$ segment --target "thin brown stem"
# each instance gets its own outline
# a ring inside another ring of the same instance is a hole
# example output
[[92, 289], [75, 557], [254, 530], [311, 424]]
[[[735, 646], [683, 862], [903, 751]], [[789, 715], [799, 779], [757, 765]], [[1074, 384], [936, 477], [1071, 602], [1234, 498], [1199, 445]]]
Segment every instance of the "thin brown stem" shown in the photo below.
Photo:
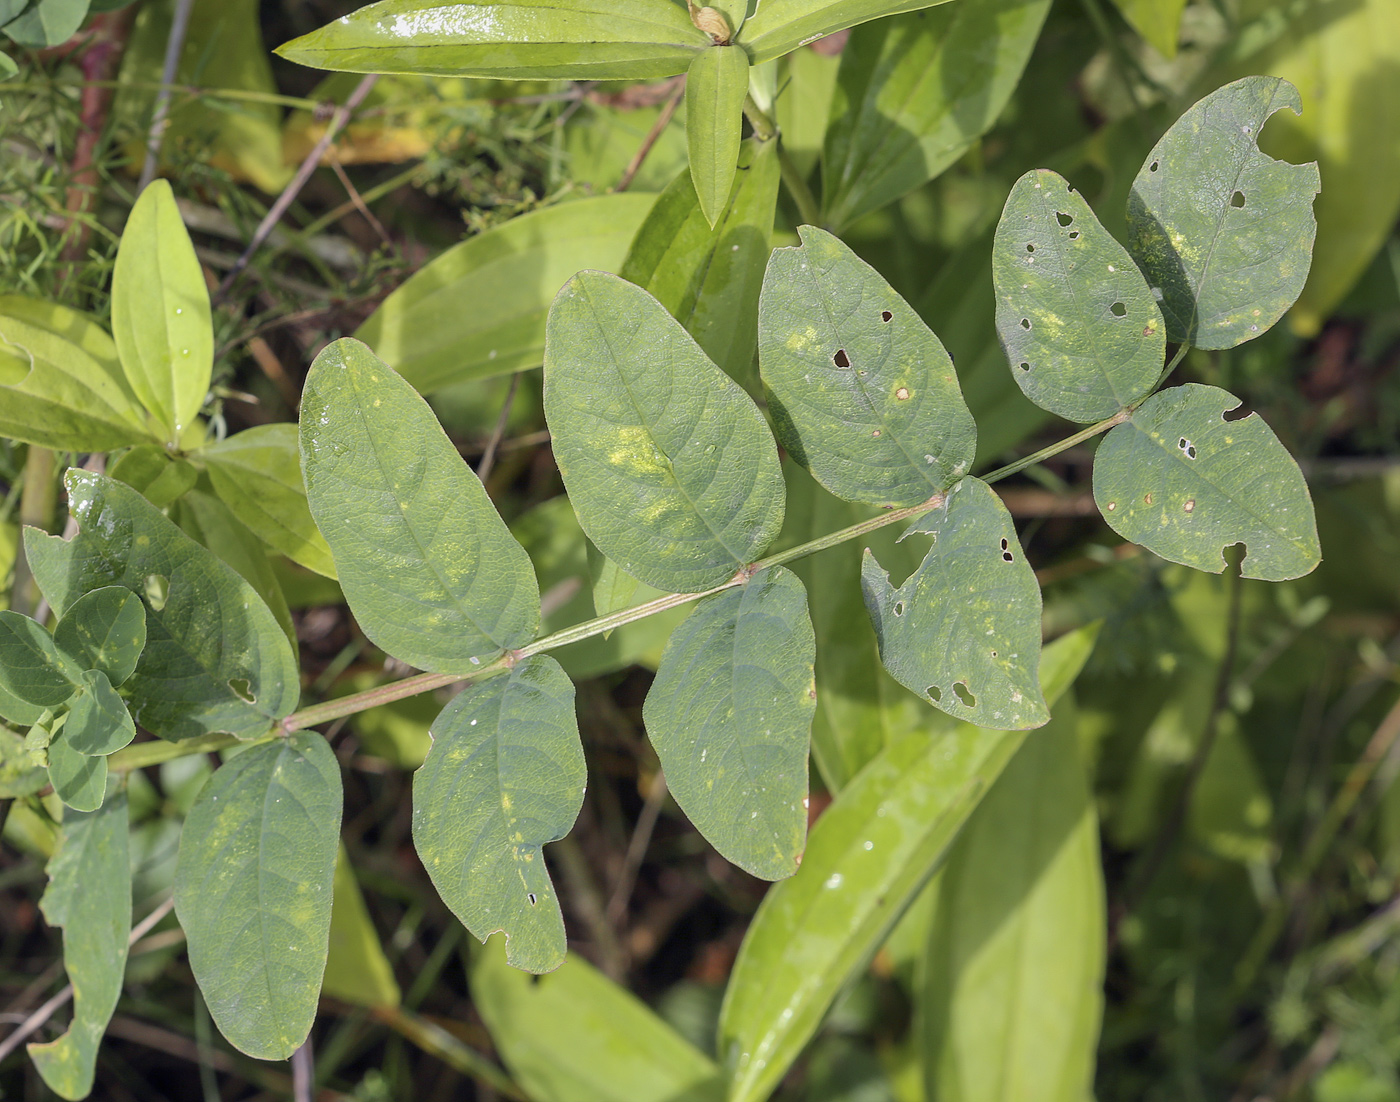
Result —
[[518, 372], [511, 376], [508, 391], [495, 427], [478, 464], [477, 476], [484, 486], [493, 468], [501, 442], [504, 437], [512, 408], [518, 389], [520, 377]]

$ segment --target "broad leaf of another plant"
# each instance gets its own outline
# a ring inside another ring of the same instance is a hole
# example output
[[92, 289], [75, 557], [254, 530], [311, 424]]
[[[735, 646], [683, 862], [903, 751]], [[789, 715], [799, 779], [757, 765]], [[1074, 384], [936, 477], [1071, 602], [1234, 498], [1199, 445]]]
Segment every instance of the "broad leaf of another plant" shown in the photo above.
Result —
[[70, 39], [81, 25], [88, 12], [89, 6], [88, 0], [37, 0], [20, 15], [6, 24], [3, 29], [5, 34], [21, 45], [37, 49], [58, 46]]
[[83, 669], [103, 672], [113, 685], [122, 685], [133, 673], [146, 642], [146, 620], [144, 607], [135, 593], [123, 587], [110, 586], [87, 592], [70, 606], [54, 629], [54, 643]]
[[65, 476], [72, 511], [80, 532], [69, 542], [28, 528], [24, 544], [35, 576], [45, 597], [60, 616], [91, 590], [117, 584], [144, 597], [148, 641], [128, 682], [135, 722], [166, 739], [177, 740], [213, 732], [230, 732], [241, 737], [258, 737], [295, 708], [301, 693], [296, 658], [285, 634], [256, 591], [228, 566], [193, 540], [132, 489], [102, 475], [74, 469]]
[[154, 444], [141, 444], [126, 450], [106, 468], [108, 476], [129, 485], [158, 508], [164, 509], [193, 488], [199, 479], [199, 470], [183, 457], [172, 455], [166, 447]]
[[801, 226], [801, 246], [774, 250], [768, 266], [759, 312], [759, 361], [778, 435], [787, 451], [830, 491], [843, 499], [882, 506], [909, 506], [928, 500], [969, 470], [976, 450], [976, 426], [963, 400], [951, 359], [938, 339], [885, 280], [835, 236], [810, 226]]
[[827, 55], [812, 49], [798, 49], [782, 59], [774, 108], [774, 119], [780, 131], [784, 150], [799, 176], [806, 179], [817, 164], [830, 120], [830, 110], [840, 64], [840, 57]]
[[529, 555], [511, 536], [480, 482], [455, 449], [424, 399], [358, 340], [336, 340], [315, 359], [305, 385], [301, 413], [301, 443], [303, 470], [312, 516], [329, 543], [348, 604], [366, 635], [390, 654], [425, 671], [465, 673], [484, 656], [532, 641], [539, 626], [539, 592]]
[[996, 325], [1014, 377], [1024, 393], [1038, 405], [1072, 421], [1087, 423], [1107, 418], [1152, 392], [1165, 360], [1165, 323], [1145, 280], [1125, 249], [1103, 228], [1084, 198], [1056, 173], [1041, 168], [1023, 175], [1010, 192], [998, 227], [992, 256], [997, 300]]
[[1271, 327], [1296, 300], [1307, 278], [1316, 226], [1312, 205], [1320, 187], [1317, 164], [1295, 165], [1268, 157], [1257, 148], [1258, 134], [1273, 113], [1287, 106], [1299, 114], [1302, 105], [1296, 87], [1274, 77], [1246, 77], [1211, 93], [1183, 114], [1150, 152], [1134, 182], [1128, 205], [1129, 247], [1160, 302], [1170, 339], [1205, 349], [1228, 349], [1251, 339]]
[[686, 86], [687, 110], [687, 132], [690, 174], [701, 210], [710, 226], [715, 226], [728, 202], [733, 185], [742, 134], [743, 106], [748, 90], [749, 64], [743, 49], [723, 45], [699, 52], [689, 67]]
[[572, 826], [582, 805], [587, 773], [574, 710], [574, 685], [553, 658], [535, 655], [520, 662], [510, 672], [469, 688], [455, 698], [432, 725], [433, 746], [413, 781], [413, 839], [424, 866], [445, 903], [479, 940], [504, 930], [509, 964], [536, 974], [558, 969], [567, 952], [562, 912], [544, 861], [543, 845], [561, 839]]
[[263, 1060], [286, 1060], [303, 1043], [314, 1020], [326, 961], [343, 797], [338, 763], [326, 740], [316, 733], [302, 732], [247, 748], [216, 770], [201, 790], [181, 830], [174, 895], [176, 913], [187, 937], [189, 962], [211, 1014], [223, 1035], [240, 1051]]
[[55, 793], [68, 807], [81, 812], [93, 812], [102, 805], [108, 777], [108, 766], [105, 756], [92, 756], [75, 749], [65, 737], [66, 732], [60, 731], [50, 742], [47, 748], [49, 777]]
[[353, 1005], [371, 1007], [400, 1005], [401, 993], [367, 908], [347, 852], [342, 844], [339, 848], [334, 876], [333, 901], [328, 939], [328, 951], [322, 987], [322, 994]]
[[65, 1099], [83, 1099], [92, 1090], [97, 1049], [121, 992], [131, 927], [132, 901], [131, 874], [128, 852], [128, 807], [126, 794], [115, 791], [100, 808], [87, 813], [67, 809], [64, 814], [58, 850], [48, 863], [49, 884], [40, 902], [47, 923], [64, 928], [64, 965], [74, 990], [74, 1013], [68, 1030], [53, 1042], [29, 1045], [27, 1050], [48, 1087]]
[[862, 565], [862, 586], [886, 670], [911, 691], [954, 717], [995, 729], [1024, 729], [1044, 725], [1049, 715], [1036, 675], [1041, 635], [1040, 588], [1021, 548], [1010, 514], [992, 489], [979, 479], [968, 477], [950, 489], [944, 504], [912, 523], [908, 532], [933, 535], [933, 543], [919, 569], [896, 590], [868, 550]]
[[1239, 406], [1239, 399], [1222, 389], [1198, 384], [1188, 384], [1155, 394], [1104, 439], [1095, 456], [1093, 479], [1096, 504], [1114, 531], [1162, 557], [1204, 571], [1220, 573], [1226, 565], [1223, 547], [1245, 543], [1243, 577], [1277, 581], [1300, 577], [1310, 572], [1322, 558], [1309, 489], [1296, 462], [1257, 413], [1238, 420], [1225, 420], [1224, 413]]
[[761, 64], [835, 32], [886, 16], [932, 7], [947, 0], [761, 0], [741, 31], [739, 41], [749, 52], [752, 64]]
[[1177, 52], [1182, 13], [1186, 6], [1186, 0], [1114, 0], [1115, 5], [1129, 24], [1166, 58], [1174, 58]]
[[804, 585], [781, 565], [759, 572], [743, 585], [702, 599], [669, 640], [642, 712], [648, 736], [657, 753], [671, 793], [702, 835], [726, 858], [760, 879], [777, 880], [791, 875], [796, 869], [806, 835], [807, 761], [816, 693], [813, 676], [815, 645]]
[[920, 11], [871, 24], [854, 32], [843, 53], [823, 157], [823, 204], [826, 223], [838, 230], [915, 189], [953, 164], [995, 123], [1019, 81], [1039, 35], [1050, 0], [975, 0], [951, 4], [936, 11]]
[[12, 694], [24, 702], [42, 708], [57, 707], [67, 700], [79, 683], [81, 668], [58, 647], [46, 628], [28, 617], [7, 610], [0, 612], [0, 683]]
[[603, 616], [628, 607], [633, 603], [637, 590], [641, 583], [600, 552], [588, 541], [587, 552], [594, 609], [597, 616]]
[[86, 755], [103, 756], [113, 753], [131, 743], [135, 736], [135, 728], [125, 704], [104, 673], [98, 670], [89, 670], [82, 675], [82, 683], [69, 702], [69, 710], [60, 741], [76, 752]]
[[523, 215], [470, 238], [438, 255], [389, 296], [354, 334], [424, 395], [449, 384], [537, 367], [542, 364], [546, 315], [557, 290], [579, 269], [617, 270], [657, 198], [651, 195], [626, 192], [565, 203]]
[[556, 460], [584, 530], [602, 552], [640, 580], [670, 592], [699, 592], [720, 584], [759, 556], [781, 529], [784, 491], [775, 442], [754, 402], [711, 361], [659, 302], [639, 287], [604, 273], [582, 272], [564, 286], [551, 309], [547, 331], [544, 402]]

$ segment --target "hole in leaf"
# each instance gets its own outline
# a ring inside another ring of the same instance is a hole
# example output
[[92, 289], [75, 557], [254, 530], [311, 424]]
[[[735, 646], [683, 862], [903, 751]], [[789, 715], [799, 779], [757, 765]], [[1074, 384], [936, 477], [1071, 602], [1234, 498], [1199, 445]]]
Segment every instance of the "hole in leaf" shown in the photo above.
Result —
[[1001, 550], [1006, 551], [1009, 546], [1009, 541], [1005, 538], [1000, 539], [1000, 546]]
[[1008, 550], [1004, 550], [1002, 553], [1002, 557], [1005, 562], [1009, 563], [1014, 561], [1014, 554]]
[[976, 707], [976, 697], [963, 682], [955, 682], [953, 686], [954, 693], [963, 704], [968, 707]]
[[1056, 212], [1056, 217], [1060, 226], [1065, 227], [1071, 225], [1074, 220], [1072, 216], [1064, 212]]
[[1028, 243], [1026, 246], [1026, 251], [1029, 253], [1034, 253], [1035, 247], [1033, 243]]
[[155, 573], [146, 577], [144, 584], [144, 594], [148, 603], [154, 612], [162, 611], [168, 601], [169, 591], [169, 581], [167, 577]]
[[1195, 499], [1188, 499], [1184, 504], [1184, 510], [1187, 514], [1193, 512], [1196, 504]]
[[898, 387], [895, 395], [898, 400], [903, 401], [908, 400], [910, 396], [910, 392], [907, 387]]
[[891, 311], [886, 310], [881, 312], [882, 321], [887, 323], [891, 321], [893, 316]]
[[1115, 317], [1125, 317], [1127, 313], [1126, 306], [1122, 301], [1111, 303], [1110, 310]]
[[893, 606], [893, 612], [895, 616], [902, 616], [904, 612], [904, 606], [903, 602], [896, 602]]
[[1223, 413], [1223, 420], [1229, 422], [1242, 420], [1249, 416], [1251, 412], [1243, 402], [1236, 407]]
[[1069, 239], [1073, 240], [1078, 239], [1080, 235], [1080, 231], [1076, 230], [1072, 230], [1068, 235]]
[[1029, 318], [1022, 318], [1020, 324], [1023, 329], [1029, 331], [1032, 327], [1031, 322]]
[[926, 695], [935, 703], [940, 702], [942, 695], [941, 689], [937, 686], [929, 686], [926, 690]]
[[1197, 456], [1197, 450], [1192, 442], [1183, 437], [1179, 439], [1178, 445], [1179, 449], [1190, 459], [1194, 460]]
[[250, 683], [247, 679], [241, 678], [228, 679], [227, 685], [241, 699], [250, 704], [256, 703], [256, 699], [252, 692]]
[[1237, 190], [1233, 194], [1230, 201], [1231, 208], [1241, 209], [1245, 207], [1245, 197], [1242, 191]]
[[1149, 167], [1149, 171], [1154, 172], [1158, 171], [1159, 167], [1159, 161], [1153, 161]]
[[1153, 501], [1153, 495], [1150, 491], [1144, 495], [1144, 503], [1147, 505], [1151, 505]]
[[1019, 368], [1024, 371], [1029, 371], [1031, 366], [1028, 362], [1022, 362], [1019, 364]]
[[992, 650], [990, 653], [991, 657], [995, 658], [998, 656], [998, 652], [996, 650]]
[[537, 902], [537, 898], [535, 893], [531, 892], [526, 894], [530, 905], [534, 906]]
[[833, 363], [839, 368], [849, 368], [851, 363], [844, 349], [838, 349], [833, 357]]

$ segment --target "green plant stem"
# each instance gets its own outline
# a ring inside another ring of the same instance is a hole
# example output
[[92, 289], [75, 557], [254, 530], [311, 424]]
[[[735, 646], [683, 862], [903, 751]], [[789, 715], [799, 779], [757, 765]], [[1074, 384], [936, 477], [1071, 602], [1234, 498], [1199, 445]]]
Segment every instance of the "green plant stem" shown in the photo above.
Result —
[[746, 95], [743, 105], [743, 111], [753, 129], [754, 135], [761, 141], [768, 141], [778, 136], [778, 130], [772, 118], [760, 108], [751, 95]]
[[1185, 357], [1191, 346], [1188, 342], [1183, 342], [1178, 348], [1172, 359], [1168, 362], [1153, 388], [1153, 394], [1161, 386]]
[[1131, 415], [1131, 410], [1121, 410], [1113, 416], [1089, 426], [1064, 439], [993, 471], [982, 477], [982, 481], [992, 484], [1039, 463], [1074, 446], [1126, 421]]

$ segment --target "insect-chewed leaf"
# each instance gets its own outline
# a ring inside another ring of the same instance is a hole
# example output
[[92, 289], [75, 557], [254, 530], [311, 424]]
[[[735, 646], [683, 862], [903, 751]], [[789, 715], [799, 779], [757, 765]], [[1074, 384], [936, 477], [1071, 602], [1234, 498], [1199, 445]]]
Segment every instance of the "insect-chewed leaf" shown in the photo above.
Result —
[[1123, 424], [1111, 430], [1095, 455], [1093, 478], [1095, 500], [1105, 519], [1118, 534], [1169, 560], [1217, 574], [1225, 568], [1223, 547], [1245, 543], [1243, 577], [1277, 581], [1304, 576], [1320, 562], [1321, 556], [1312, 501], [1301, 470], [1265, 422], [1255, 414], [1233, 422], [1222, 415], [1240, 404], [1238, 399], [1223, 389], [1190, 383], [1154, 394]]
[[346, 600], [365, 634], [390, 654], [423, 670], [464, 673], [484, 655], [530, 642], [539, 627], [539, 590], [529, 556], [510, 534], [475, 474], [468, 468], [421, 396], [359, 341], [344, 338], [331, 344], [316, 359], [306, 381], [301, 416], [302, 464], [311, 512], [330, 546]]
[[745, 584], [702, 599], [668, 642], [644, 706], [644, 721], [673, 795], [696, 827], [724, 857], [757, 877], [775, 881], [795, 872], [805, 840], [808, 752], [815, 697], [813, 674], [815, 643], [803, 583], [784, 567], [773, 567], [756, 574]]
[[953, 487], [943, 505], [912, 524], [908, 532], [931, 534], [934, 542], [919, 569], [896, 590], [869, 551], [863, 563], [862, 586], [886, 669], [904, 686], [951, 715], [993, 729], [1024, 729], [1042, 725], [1049, 718], [1036, 671], [1040, 653], [1041, 598], [1038, 584], [1020, 546], [1011, 516], [988, 484], [969, 477]]
[[701, 209], [711, 227], [715, 225], [728, 201], [733, 185], [742, 134], [742, 109], [748, 86], [749, 65], [745, 52], [736, 46], [718, 46], [698, 53], [688, 69], [686, 92], [687, 113], [686, 122], [691, 176]]
[[176, 913], [187, 937], [190, 965], [216, 1025], [235, 1048], [259, 1059], [285, 1060], [303, 1043], [315, 1017], [327, 954], [335, 866], [343, 799], [338, 763], [326, 740], [316, 733], [301, 732], [245, 749], [217, 770], [201, 789], [181, 832], [174, 893]]
[[131, 488], [102, 475], [74, 469], [65, 476], [71, 507], [81, 529], [70, 542], [27, 528], [24, 544], [36, 578], [51, 606], [63, 617], [83, 594], [103, 586], [121, 586], [143, 596], [148, 641], [129, 680], [134, 721], [162, 737], [176, 740], [222, 730], [245, 738], [260, 735], [297, 706], [300, 690], [295, 654], [269, 608], [245, 580], [181, 530]]
[[135, 593], [123, 587], [107, 586], [88, 592], [73, 602], [54, 629], [54, 642], [83, 669], [103, 672], [112, 685], [120, 685], [133, 674], [146, 641], [146, 619], [144, 607]]
[[0, 611], [0, 685], [24, 702], [41, 708], [57, 707], [67, 700], [79, 683], [81, 668], [59, 649], [50, 633], [36, 621], [11, 611]]
[[132, 903], [131, 873], [128, 852], [128, 805], [125, 793], [115, 792], [101, 807], [90, 812], [65, 811], [58, 850], [48, 864], [49, 885], [39, 904], [49, 924], [64, 927], [64, 964], [74, 991], [74, 1014], [67, 1033], [50, 1043], [28, 1045], [28, 1052], [48, 1086], [65, 1099], [82, 1099], [91, 1092], [97, 1048], [121, 993], [131, 927]]
[[1069, 420], [1085, 423], [1109, 417], [1151, 392], [1163, 368], [1166, 336], [1162, 315], [1144, 279], [1126, 250], [1103, 228], [1085, 200], [1056, 173], [1042, 169], [1023, 174], [1009, 194], [996, 234], [993, 255], [997, 329], [1017, 384], [1034, 403]]
[[61, 731], [47, 746], [49, 778], [55, 792], [67, 807], [83, 812], [95, 811], [102, 805], [108, 776], [107, 757], [88, 755], [74, 748], [65, 737], [66, 732]]
[[1271, 115], [1285, 106], [1300, 114], [1302, 102], [1294, 85], [1275, 77], [1252, 76], [1238, 80], [1208, 95], [1185, 113], [1152, 149], [1134, 181], [1127, 208], [1131, 251], [1159, 297], [1170, 339], [1209, 349], [1231, 348], [1270, 328], [1296, 300], [1306, 281], [1316, 229], [1312, 205], [1321, 185], [1316, 163], [1297, 165], [1270, 158], [1258, 149], [1258, 134]]
[[699, 592], [726, 581], [769, 546], [782, 524], [784, 489], [775, 441], [750, 397], [714, 365], [675, 319], [646, 291], [605, 272], [580, 272], [562, 289], [551, 310], [547, 328], [543, 397], [556, 460], [583, 528], [601, 551], [637, 578], [670, 592]]
[[544, 861], [542, 846], [565, 836], [581, 809], [586, 780], [586, 768], [575, 717], [573, 684], [553, 658], [533, 655], [517, 664], [508, 675], [495, 677], [460, 694], [432, 724], [433, 746], [414, 779], [412, 828], [415, 846], [440, 896], [474, 935], [483, 940], [496, 931], [506, 932], [509, 964], [533, 973], [550, 972], [564, 962], [566, 945], [561, 909]]
[[761, 370], [781, 442], [830, 491], [843, 499], [885, 506], [907, 506], [922, 502], [945, 489], [971, 466], [976, 447], [976, 426], [961, 394], [952, 362], [939, 340], [888, 283], [835, 236], [813, 227], [801, 226], [801, 246], [774, 250], [768, 265], [759, 311], [759, 349]]
[[89, 670], [83, 674], [81, 686], [70, 700], [69, 710], [60, 741], [78, 753], [99, 756], [110, 754], [128, 745], [135, 738], [135, 728], [124, 702], [112, 687], [107, 675], [99, 670]]

